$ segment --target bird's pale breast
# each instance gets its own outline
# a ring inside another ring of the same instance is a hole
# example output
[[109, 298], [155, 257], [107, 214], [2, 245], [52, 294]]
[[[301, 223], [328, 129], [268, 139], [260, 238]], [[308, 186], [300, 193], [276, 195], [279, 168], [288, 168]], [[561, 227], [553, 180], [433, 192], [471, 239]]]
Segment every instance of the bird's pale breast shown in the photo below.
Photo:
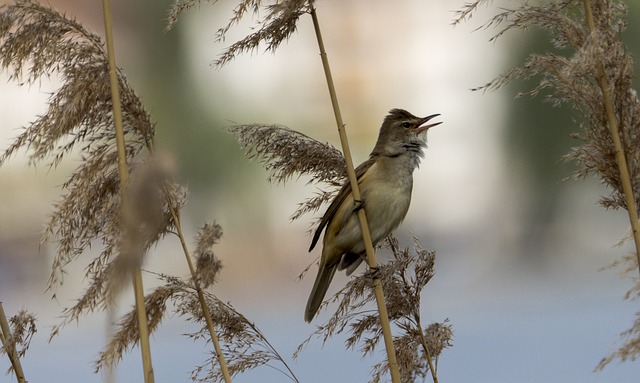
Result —
[[[361, 191], [365, 204], [365, 209], [372, 239], [375, 244], [391, 233], [402, 222], [408, 210], [411, 198], [412, 176], [404, 177], [392, 176], [383, 167], [376, 163], [363, 176], [360, 180]], [[343, 222], [331, 222], [330, 226], [339, 225], [340, 229], [333, 231], [331, 227], [328, 231], [336, 233], [335, 241], [328, 241], [326, 237], [324, 242], [331, 242], [343, 252], [348, 251], [358, 253], [364, 251], [361, 232], [357, 216], [357, 212], [347, 213], [348, 209], [353, 210], [354, 202], [351, 194], [342, 205], [336, 215], [346, 217]], [[375, 182], [370, 178], [376, 178]]]

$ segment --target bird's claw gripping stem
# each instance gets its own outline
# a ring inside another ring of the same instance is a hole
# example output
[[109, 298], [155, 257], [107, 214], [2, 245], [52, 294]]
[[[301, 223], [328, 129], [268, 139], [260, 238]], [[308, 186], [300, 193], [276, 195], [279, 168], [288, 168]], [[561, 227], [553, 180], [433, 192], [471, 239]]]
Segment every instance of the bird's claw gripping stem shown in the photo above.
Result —
[[365, 202], [363, 199], [358, 199], [360, 200], [355, 200], [353, 211], [356, 212], [364, 208]]

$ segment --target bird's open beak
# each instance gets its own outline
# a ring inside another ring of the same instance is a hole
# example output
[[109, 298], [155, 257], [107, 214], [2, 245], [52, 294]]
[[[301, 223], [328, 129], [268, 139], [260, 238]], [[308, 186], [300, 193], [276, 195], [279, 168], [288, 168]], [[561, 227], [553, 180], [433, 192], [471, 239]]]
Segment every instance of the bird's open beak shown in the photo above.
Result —
[[440, 114], [434, 114], [426, 117], [422, 119], [417, 123], [415, 128], [413, 128], [413, 131], [417, 134], [419, 134], [427, 130], [432, 127], [436, 126], [442, 123], [443, 122], [439, 122], [426, 125], [422, 125], [434, 118], [438, 116], [440, 116]]

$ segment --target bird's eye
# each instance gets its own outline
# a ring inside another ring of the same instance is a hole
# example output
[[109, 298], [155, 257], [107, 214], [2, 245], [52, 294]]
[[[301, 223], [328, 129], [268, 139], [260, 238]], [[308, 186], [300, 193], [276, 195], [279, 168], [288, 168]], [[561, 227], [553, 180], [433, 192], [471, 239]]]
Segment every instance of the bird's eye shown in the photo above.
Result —
[[411, 124], [408, 122], [404, 122], [400, 125], [404, 128], [408, 128], [411, 127]]

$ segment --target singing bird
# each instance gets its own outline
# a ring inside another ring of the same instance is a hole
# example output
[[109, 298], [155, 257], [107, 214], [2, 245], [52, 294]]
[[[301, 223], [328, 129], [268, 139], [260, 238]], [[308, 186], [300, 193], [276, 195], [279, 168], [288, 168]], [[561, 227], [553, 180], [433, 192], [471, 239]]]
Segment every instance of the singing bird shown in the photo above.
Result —
[[426, 130], [441, 123], [425, 124], [440, 114], [433, 114], [421, 119], [402, 109], [392, 109], [383, 121], [376, 144], [368, 159], [355, 169], [362, 198], [356, 205], [349, 181], [346, 181], [320, 221], [313, 237], [309, 252], [315, 247], [324, 229], [323, 247], [317, 275], [305, 311], [305, 321], [310, 322], [315, 315], [325, 296], [336, 270], [345, 270], [348, 276], [359, 266], [366, 256], [357, 210], [364, 207], [372, 240], [374, 246], [397, 228], [406, 216], [410, 204], [413, 182], [413, 172], [419, 165], [423, 150], [426, 146]]

